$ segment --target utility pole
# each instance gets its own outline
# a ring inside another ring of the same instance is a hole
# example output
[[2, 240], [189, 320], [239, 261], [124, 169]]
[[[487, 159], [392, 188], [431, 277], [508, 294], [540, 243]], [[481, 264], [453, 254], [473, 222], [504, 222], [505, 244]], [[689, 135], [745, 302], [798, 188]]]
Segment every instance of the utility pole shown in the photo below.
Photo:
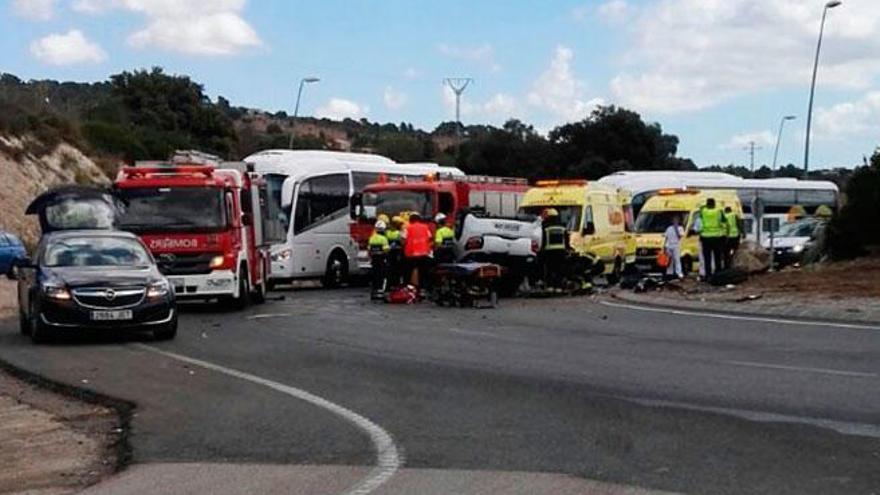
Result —
[[307, 77], [302, 79], [299, 84], [294, 112], [290, 127], [289, 149], [293, 149], [294, 134], [296, 122], [298, 115], [300, 103], [304, 85], [307, 84], [317, 83], [321, 80], [316, 77]]
[[756, 145], [755, 141], [750, 141], [748, 146], [747, 146], [742, 149], [749, 151], [750, 157], [750, 170], [754, 175], [755, 167], [755, 151], [763, 148]]
[[839, 6], [843, 3], [839, 0], [830, 0], [824, 5], [815, 55], [810, 92], [806, 124], [805, 148], [804, 153], [804, 178], [808, 176], [809, 164], [811, 130], [812, 112], [819, 59], [821, 49], [825, 23], [828, 10]]
[[775, 145], [772, 166], [772, 170], [775, 176], [777, 164], [778, 153], [782, 136], [783, 128], [786, 121], [793, 120], [797, 117], [793, 115], [788, 115], [781, 118], [779, 128]]
[[460, 165], [460, 156], [461, 134], [460, 105], [461, 95], [469, 85], [473, 82], [473, 78], [445, 78], [444, 83], [455, 93], [456, 103], [456, 161], [456, 165]]

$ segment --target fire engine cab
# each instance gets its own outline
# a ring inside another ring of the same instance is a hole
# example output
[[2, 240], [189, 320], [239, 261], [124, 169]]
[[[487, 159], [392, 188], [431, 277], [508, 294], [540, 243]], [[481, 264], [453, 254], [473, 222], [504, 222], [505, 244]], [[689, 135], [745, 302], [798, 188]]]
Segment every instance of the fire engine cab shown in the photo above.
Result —
[[251, 302], [261, 303], [265, 300], [268, 272], [268, 244], [274, 240], [264, 238], [267, 200], [265, 185], [243, 162], [223, 162], [217, 157], [194, 151], [179, 151], [168, 161], [137, 162], [134, 167], [122, 167], [114, 184], [114, 193], [125, 202], [125, 211], [118, 220], [118, 227], [139, 235], [157, 260], [160, 269], [174, 287], [178, 299], [217, 299], [242, 309]]
[[366, 186], [362, 194], [353, 196], [351, 212], [352, 220], [351, 235], [359, 246], [358, 262], [361, 268], [369, 268], [369, 256], [367, 252], [367, 243], [377, 216], [383, 214], [389, 217], [410, 212], [417, 212], [426, 219], [433, 218], [438, 212], [447, 215], [447, 225], [453, 226], [461, 212], [471, 208], [481, 208], [489, 215], [499, 217], [515, 217], [523, 197], [528, 188], [527, 179], [476, 175], [439, 177], [435, 174], [429, 174], [420, 180], [401, 179], [395, 180], [385, 180]]

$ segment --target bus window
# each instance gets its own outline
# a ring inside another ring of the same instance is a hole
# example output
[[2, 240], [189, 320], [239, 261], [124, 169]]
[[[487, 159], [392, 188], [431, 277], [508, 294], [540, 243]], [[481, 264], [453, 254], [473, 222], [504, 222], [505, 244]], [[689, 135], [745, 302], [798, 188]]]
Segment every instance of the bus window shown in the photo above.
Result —
[[294, 217], [294, 233], [300, 233], [337, 216], [339, 212], [348, 210], [349, 192], [348, 176], [344, 173], [311, 178], [300, 184]]
[[754, 235], [755, 233], [753, 229], [754, 229], [754, 219], [752, 218], [744, 218], [743, 221], [743, 228], [745, 233]]
[[379, 173], [361, 172], [353, 172], [352, 176], [353, 182], [353, 187], [355, 192], [362, 192], [365, 187], [370, 184], [379, 183]]
[[774, 233], [778, 231], [780, 227], [780, 219], [776, 217], [772, 217], [768, 218], [766, 217], [762, 219], [763, 232], [768, 233]]

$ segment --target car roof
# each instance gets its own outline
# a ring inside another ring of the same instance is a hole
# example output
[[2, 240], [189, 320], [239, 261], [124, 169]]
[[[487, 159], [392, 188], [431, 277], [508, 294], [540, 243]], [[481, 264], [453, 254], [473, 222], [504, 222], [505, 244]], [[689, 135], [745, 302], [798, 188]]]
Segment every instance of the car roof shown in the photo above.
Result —
[[138, 237], [130, 232], [114, 230], [109, 230], [93, 229], [91, 230], [62, 230], [49, 233], [44, 236], [44, 240], [51, 240], [77, 238], [98, 237], [112, 237], [126, 239], [138, 239]]

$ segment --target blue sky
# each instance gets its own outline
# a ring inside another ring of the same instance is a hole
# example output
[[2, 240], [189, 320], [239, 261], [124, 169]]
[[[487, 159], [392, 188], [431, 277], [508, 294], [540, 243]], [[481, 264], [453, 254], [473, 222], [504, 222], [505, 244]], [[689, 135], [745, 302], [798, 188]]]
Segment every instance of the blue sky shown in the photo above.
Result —
[[[441, 81], [450, 75], [474, 78], [463, 99], [463, 122], [500, 124], [509, 117], [521, 118], [544, 132], [563, 122], [580, 119], [597, 104], [618, 104], [635, 110], [681, 138], [679, 154], [692, 158], [701, 166], [719, 163], [748, 164], [747, 142], [758, 142], [757, 164], [770, 163], [780, 118], [788, 113], [798, 117], [786, 126], [778, 162], [801, 164], [811, 64], [823, 0], [731, 0], [713, 3], [702, 0], [500, 1], [326, 0], [320, 1], [244, 0], [9, 0], [0, 5], [0, 42], [5, 50], [0, 69], [27, 78], [96, 81], [121, 71], [158, 65], [173, 73], [187, 74], [204, 84], [210, 96], [224, 95], [237, 105], [292, 112], [297, 81], [306, 75], [322, 78], [305, 89], [301, 115], [368, 117], [372, 121], [410, 122], [427, 130], [454, 116], [453, 100]], [[880, 1], [844, 0], [844, 5], [829, 12], [814, 113], [812, 164], [816, 167], [856, 165], [880, 143]]]

